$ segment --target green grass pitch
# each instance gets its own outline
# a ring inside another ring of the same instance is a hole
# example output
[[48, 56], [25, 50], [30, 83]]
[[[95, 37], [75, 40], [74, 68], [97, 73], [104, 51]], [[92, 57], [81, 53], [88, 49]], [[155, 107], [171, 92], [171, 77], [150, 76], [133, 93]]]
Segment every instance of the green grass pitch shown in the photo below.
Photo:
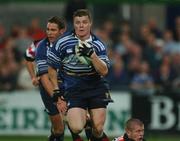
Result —
[[[47, 137], [45, 136], [0, 136], [0, 141], [47, 141]], [[159, 135], [161, 136], [150, 136], [146, 138], [147, 140], [148, 141], [180, 141], [180, 136], [169, 136], [163, 137], [163, 135]], [[73, 140], [69, 137], [65, 137], [64, 141], [71, 141]], [[87, 141], [86, 139], [85, 141]], [[112, 141], [112, 138], [111, 139]]]

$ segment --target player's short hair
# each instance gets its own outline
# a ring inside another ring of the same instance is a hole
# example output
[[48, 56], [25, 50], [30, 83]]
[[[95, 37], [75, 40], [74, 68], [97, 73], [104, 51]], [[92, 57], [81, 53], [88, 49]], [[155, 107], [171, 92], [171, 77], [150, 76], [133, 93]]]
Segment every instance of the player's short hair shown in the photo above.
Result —
[[78, 10], [74, 12], [73, 17], [73, 19], [76, 17], [88, 16], [89, 20], [92, 21], [92, 17], [90, 11], [87, 9], [78, 9]]
[[65, 29], [66, 28], [66, 24], [65, 21], [57, 16], [54, 16], [50, 18], [49, 17], [48, 22], [57, 24], [59, 29]]
[[129, 130], [133, 130], [134, 125], [144, 126], [143, 125], [145, 124], [140, 120], [135, 118], [131, 118], [128, 120], [127, 121], [125, 125], [125, 129]]

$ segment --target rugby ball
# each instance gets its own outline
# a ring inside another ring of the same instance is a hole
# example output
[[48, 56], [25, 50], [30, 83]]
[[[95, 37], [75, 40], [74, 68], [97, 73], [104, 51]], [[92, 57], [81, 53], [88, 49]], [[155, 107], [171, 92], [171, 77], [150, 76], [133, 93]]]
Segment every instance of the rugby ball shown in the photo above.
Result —
[[83, 43], [87, 45], [88, 44], [82, 41], [79, 41], [75, 48], [75, 52], [78, 59], [82, 64], [90, 65], [92, 62], [91, 63], [91, 58], [90, 58], [86, 56], [80, 56], [79, 51], [79, 47], [83, 47], [82, 43], [83, 45]]
[[77, 55], [78, 60], [83, 64], [90, 65], [91, 63], [91, 59], [90, 58], [85, 56], [81, 56]]

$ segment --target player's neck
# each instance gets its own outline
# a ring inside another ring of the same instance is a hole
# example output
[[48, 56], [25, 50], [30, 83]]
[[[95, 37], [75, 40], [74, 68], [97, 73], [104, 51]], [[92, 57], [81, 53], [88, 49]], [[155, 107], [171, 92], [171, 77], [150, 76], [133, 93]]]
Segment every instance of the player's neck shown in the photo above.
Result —
[[84, 37], [86, 36], [82, 37], [77, 37], [82, 41], [88, 41], [86, 42], [92, 41], [92, 39], [91, 35], [87, 35], [89, 36]]

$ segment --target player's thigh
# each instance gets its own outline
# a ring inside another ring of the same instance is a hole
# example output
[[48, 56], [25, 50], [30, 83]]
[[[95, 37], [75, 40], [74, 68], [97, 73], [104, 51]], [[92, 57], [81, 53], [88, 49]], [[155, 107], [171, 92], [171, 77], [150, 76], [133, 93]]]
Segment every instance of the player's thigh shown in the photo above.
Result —
[[75, 108], [70, 108], [67, 113], [67, 120], [70, 127], [71, 129], [71, 127], [74, 128], [78, 128], [78, 130], [83, 129], [86, 123], [86, 114], [87, 114], [86, 110], [82, 108], [74, 107]]
[[106, 108], [99, 108], [95, 109], [90, 109], [89, 112], [93, 125], [95, 128], [103, 128], [106, 118]]
[[59, 114], [59, 112], [57, 108], [56, 103], [55, 105], [52, 99], [45, 90], [44, 87], [43, 88], [40, 84], [40, 92], [41, 98], [45, 107], [45, 110], [49, 116], [51, 116]]

